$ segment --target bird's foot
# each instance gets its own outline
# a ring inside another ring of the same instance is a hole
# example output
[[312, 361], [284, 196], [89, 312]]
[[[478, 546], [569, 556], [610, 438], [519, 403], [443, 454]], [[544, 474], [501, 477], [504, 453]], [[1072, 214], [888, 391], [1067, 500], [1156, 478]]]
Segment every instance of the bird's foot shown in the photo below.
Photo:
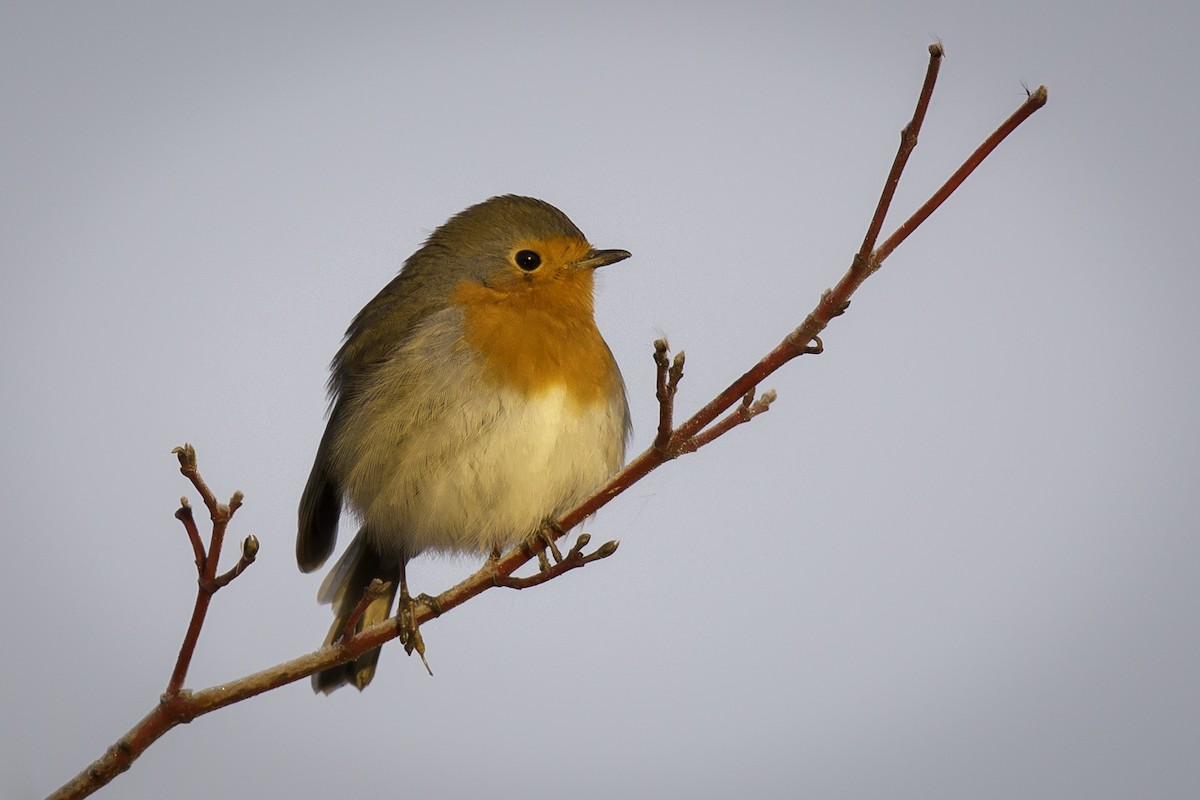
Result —
[[555, 542], [556, 535], [563, 532], [554, 521], [548, 521], [526, 539], [523, 544], [526, 549], [537, 556], [540, 572], [546, 572], [552, 569], [545, 551], [549, 550], [556, 564], [562, 563], [563, 557]]
[[420, 594], [417, 599], [412, 598], [407, 589], [406, 585], [402, 582], [397, 611], [397, 616], [400, 629], [399, 639], [407, 654], [411, 655], [415, 650], [430, 676], [433, 674], [425, 656], [425, 645], [416, 618], [415, 610], [418, 604], [428, 605], [434, 611], [435, 616], [440, 613], [435, 599], [426, 594]]

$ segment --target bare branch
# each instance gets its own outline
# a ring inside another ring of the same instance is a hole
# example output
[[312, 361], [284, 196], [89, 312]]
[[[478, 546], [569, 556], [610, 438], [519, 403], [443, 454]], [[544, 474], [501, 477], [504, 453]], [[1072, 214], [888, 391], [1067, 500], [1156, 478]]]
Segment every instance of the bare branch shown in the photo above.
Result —
[[[674, 399], [683, 374], [682, 352], [668, 366], [666, 341], [655, 342], [656, 393], [659, 403], [659, 423], [654, 443], [575, 509], [541, 529], [538, 542], [552, 548], [557, 560], [550, 565], [542, 548], [530, 543], [488, 560], [482, 568], [434, 598], [423, 595], [406, 603], [406, 625], [401, 626], [398, 615], [353, 633], [367, 603], [380, 588], [372, 585], [356, 608], [340, 642], [248, 676], [193, 693], [182, 688], [211, 597], [254, 561], [258, 540], [247, 538], [239, 565], [217, 578], [216, 571], [223, 537], [231, 517], [243, 501], [239, 491], [221, 505], [199, 475], [194, 448], [189, 444], [175, 449], [181, 470], [204, 499], [214, 526], [206, 552], [186, 498], [176, 514], [188, 532], [200, 576], [196, 603], [171, 679], [157, 706], [100, 758], [50, 797], [75, 799], [90, 794], [124, 771], [144, 750], [175, 725], [349, 661], [429, 621], [493, 587], [530, 588], [614, 553], [619, 545], [612, 540], [586, 556], [582, 551], [591, 538], [582, 533], [565, 557], [558, 554], [553, 542], [663, 463], [702, 446], [769, 409], [776, 395], [772, 390], [754, 399], [756, 388], [767, 377], [797, 356], [822, 353], [821, 333], [833, 319], [846, 311], [852, 294], [913, 231], [962, 184], [966, 177], [1014, 130], [1047, 102], [1046, 88], [1040, 86], [913, 215], [877, 248], [877, 239], [928, 108], [943, 53], [940, 44], [935, 44], [912, 120], [903, 129], [900, 146], [860, 248], [847, 271], [833, 288], [825, 291], [803, 322], [746, 372], [679, 426], [673, 427]], [[525, 578], [512, 575], [537, 554], [541, 561], [539, 573]]]

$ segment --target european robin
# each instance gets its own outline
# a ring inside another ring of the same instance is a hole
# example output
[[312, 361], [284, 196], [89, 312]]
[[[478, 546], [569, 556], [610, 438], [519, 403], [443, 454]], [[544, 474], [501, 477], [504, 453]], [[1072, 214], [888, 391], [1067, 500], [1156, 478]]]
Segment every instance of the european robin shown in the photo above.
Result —
[[[405, 571], [408, 560], [426, 551], [487, 555], [525, 540], [546, 522], [573, 508], [621, 467], [631, 422], [621, 373], [593, 318], [593, 270], [629, 258], [628, 251], [595, 249], [563, 212], [537, 199], [506, 194], [472, 206], [446, 221], [405, 263], [398, 275], [356, 315], [331, 366], [331, 410], [300, 505], [296, 560], [304, 573], [319, 569], [333, 552], [343, 503], [360, 519], [359, 532], [320, 586], [319, 601], [332, 604], [335, 616], [325, 644], [340, 638], [349, 616], [374, 577], [390, 583], [390, 590], [370, 603], [358, 623], [358, 630], [388, 617], [399, 587], [402, 603], [410, 602]], [[373, 678], [379, 650], [313, 676], [313, 690], [327, 692], [349, 682], [362, 690]]]

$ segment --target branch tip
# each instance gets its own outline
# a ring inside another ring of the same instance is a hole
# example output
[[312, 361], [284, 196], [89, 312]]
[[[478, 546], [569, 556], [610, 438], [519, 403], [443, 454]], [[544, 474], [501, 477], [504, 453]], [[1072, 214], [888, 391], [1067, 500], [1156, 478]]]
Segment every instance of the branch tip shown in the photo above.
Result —
[[211, 591], [214, 592], [227, 585], [244, 572], [246, 568], [255, 562], [259, 548], [259, 541], [256, 536], [250, 535], [243, 541], [241, 557], [235, 566], [226, 572], [214, 578], [211, 584]]
[[668, 346], [666, 339], [659, 339], [654, 342], [655, 351], [653, 357], [656, 365], [655, 386], [655, 396], [659, 405], [659, 419], [656, 435], [652, 446], [657, 450], [665, 452], [669, 446], [673, 432], [673, 419], [674, 399], [683, 374], [685, 355], [681, 350], [669, 363], [667, 358]]
[[674, 358], [670, 370], [670, 384], [676, 388], [682, 377], [685, 360], [685, 351], [679, 351]]
[[181, 469], [195, 469], [197, 461], [195, 448], [189, 443], [185, 443], [184, 445], [173, 448], [171, 452], [177, 456], [180, 463]]
[[619, 546], [619, 540], [610, 540], [602, 545], [590, 556], [585, 560], [596, 560], [609, 557], [615, 553]]

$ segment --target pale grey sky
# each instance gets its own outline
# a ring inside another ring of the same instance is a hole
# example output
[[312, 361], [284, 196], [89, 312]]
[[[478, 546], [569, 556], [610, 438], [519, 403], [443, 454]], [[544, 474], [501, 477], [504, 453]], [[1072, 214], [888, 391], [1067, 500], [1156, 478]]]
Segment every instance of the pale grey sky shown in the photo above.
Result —
[[[940, 37], [949, 52], [925, 130], [898, 197], [893, 226], [1040, 82], [1051, 100], [869, 283], [827, 333], [825, 355], [798, 360], [768, 382], [780, 395], [771, 413], [642, 482], [585, 526], [596, 540], [621, 539], [616, 557], [529, 592], [493, 592], [425, 628], [434, 678], [391, 646], [369, 691], [314, 698], [304, 681], [171, 731], [99, 797], [326, 796], [993, 798], [1190, 797], [1200, 792], [1200, 715], [1196, 508], [1200, 442], [1197, 298], [1196, 13], [1193, 4], [879, 3], [611, 3], [574, 11], [549, 4], [368, 4], [302, 8], [294, 4], [32, 4], [0, 11], [0, 318], [4, 375], [0, 504], [5, 509], [0, 795], [37, 798], [69, 779], [150, 709], [165, 685], [194, 600], [192, 553], [172, 514], [186, 485], [169, 449], [190, 440], [218, 494], [247, 493], [230, 538], [260, 537], [260, 562], [215, 601], [188, 683], [199, 689], [313, 650], [330, 619], [292, 558], [296, 504], [324, 423], [326, 367], [351, 317], [449, 214], [499, 192], [533, 193], [564, 209], [597, 246], [628, 248], [635, 256], [604, 273], [597, 316], [628, 380], [639, 453], [655, 429], [651, 341], [664, 333], [689, 355], [680, 413], [702, 404], [797, 324], [855, 251], [924, 73], [927, 44]], [[439, 592], [474, 568], [472, 562], [420, 558], [409, 568], [414, 589]]]

